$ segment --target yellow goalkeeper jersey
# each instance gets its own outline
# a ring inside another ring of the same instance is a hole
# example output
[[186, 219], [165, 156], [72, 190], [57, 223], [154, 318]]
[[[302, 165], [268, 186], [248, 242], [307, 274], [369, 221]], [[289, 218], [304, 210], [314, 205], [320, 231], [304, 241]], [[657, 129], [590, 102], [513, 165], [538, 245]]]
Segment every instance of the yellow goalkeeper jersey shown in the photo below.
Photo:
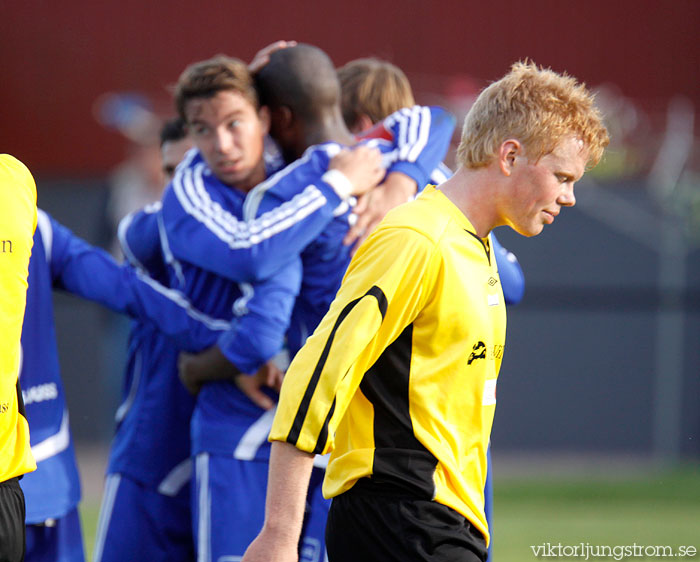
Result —
[[505, 344], [505, 306], [490, 239], [479, 239], [467, 218], [440, 190], [429, 185], [415, 201], [394, 209], [359, 249], [326, 316], [289, 367], [283, 386], [270, 439], [289, 442], [301, 450], [322, 454], [331, 452], [323, 489], [326, 498], [343, 493], [364, 477], [408, 490], [417, 497], [434, 500], [460, 512], [489, 539], [484, 509], [484, 488], [487, 470], [486, 454], [496, 401], [496, 382]]
[[21, 358], [20, 342], [26, 299], [28, 268], [37, 216], [36, 207], [36, 187], [29, 170], [15, 158], [6, 154], [0, 154], [0, 381], [0, 482], [36, 469], [30, 448], [28, 423], [19, 409], [23, 410], [17, 383]]

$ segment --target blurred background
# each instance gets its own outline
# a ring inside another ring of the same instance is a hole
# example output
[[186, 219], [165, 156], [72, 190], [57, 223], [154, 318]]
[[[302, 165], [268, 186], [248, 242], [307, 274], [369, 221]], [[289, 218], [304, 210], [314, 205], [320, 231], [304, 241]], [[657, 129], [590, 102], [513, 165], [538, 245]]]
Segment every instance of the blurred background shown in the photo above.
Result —
[[[512, 62], [526, 58], [573, 75], [596, 90], [613, 140], [605, 160], [577, 186], [578, 204], [536, 239], [525, 239], [506, 229], [497, 233], [502, 243], [516, 254], [527, 278], [524, 302], [509, 311], [508, 339], [498, 391], [498, 406], [492, 439], [496, 478], [496, 524], [501, 503], [502, 536], [556, 490], [550, 480], [593, 478], [591, 487], [559, 489], [565, 505], [589, 497], [597, 517], [603, 498], [646, 497], [641, 491], [605, 482], [628, 482], [644, 474], [650, 528], [657, 530], [663, 501], [692, 501], [674, 529], [700, 521], [698, 471], [700, 448], [700, 146], [698, 142], [700, 97], [700, 1], [617, 0], [500, 2], [356, 0], [344, 3], [260, 1], [215, 2], [76, 0], [66, 3], [28, 0], [4, 5], [0, 41], [0, 149], [23, 160], [37, 177], [39, 205], [86, 240], [113, 250], [114, 228], [123, 214], [157, 197], [161, 184], [156, 132], [162, 120], [174, 115], [169, 88], [187, 64], [222, 52], [249, 61], [260, 48], [280, 38], [313, 43], [327, 51], [337, 66], [360, 56], [378, 56], [399, 65], [411, 80], [419, 102], [446, 106], [461, 120], [480, 88], [504, 74]], [[103, 465], [119, 397], [126, 331], [124, 321], [73, 297], [56, 295], [56, 309], [62, 368], [88, 499], [99, 498]], [[545, 526], [568, 521], [545, 505]], [[520, 479], [551, 479], [541, 488], [520, 488]], [[535, 540], [529, 528], [522, 528], [522, 541]], [[645, 532], [637, 521], [629, 532]], [[580, 529], [580, 518], [569, 525]]]

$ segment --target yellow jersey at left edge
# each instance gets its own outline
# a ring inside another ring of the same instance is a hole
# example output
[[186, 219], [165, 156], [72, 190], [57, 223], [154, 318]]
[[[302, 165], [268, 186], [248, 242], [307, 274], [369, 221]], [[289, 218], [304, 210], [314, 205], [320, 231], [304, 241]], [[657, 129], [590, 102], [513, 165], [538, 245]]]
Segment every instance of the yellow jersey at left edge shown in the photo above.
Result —
[[37, 217], [36, 204], [36, 186], [31, 173], [18, 159], [6, 154], [0, 154], [0, 462], [0, 483], [36, 469], [36, 464], [31, 453], [27, 420], [20, 411], [21, 405], [18, 383], [21, 355], [20, 341], [26, 300], [28, 269]]

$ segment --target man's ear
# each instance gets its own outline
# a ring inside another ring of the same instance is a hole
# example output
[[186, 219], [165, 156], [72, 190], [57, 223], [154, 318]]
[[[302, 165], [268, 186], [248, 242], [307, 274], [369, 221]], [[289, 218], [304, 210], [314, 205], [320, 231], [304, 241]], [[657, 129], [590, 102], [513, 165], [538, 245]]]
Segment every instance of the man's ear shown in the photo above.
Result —
[[280, 106], [270, 110], [271, 128], [275, 131], [279, 132], [287, 130], [292, 126], [293, 120], [293, 115], [291, 109], [286, 106]]
[[353, 134], [360, 134], [372, 128], [374, 124], [369, 116], [363, 113], [359, 115], [356, 121], [354, 126], [350, 129]]
[[497, 155], [499, 168], [504, 175], [510, 176], [516, 163], [516, 158], [522, 156], [523, 148], [521, 143], [516, 139], [506, 139], [500, 146]]

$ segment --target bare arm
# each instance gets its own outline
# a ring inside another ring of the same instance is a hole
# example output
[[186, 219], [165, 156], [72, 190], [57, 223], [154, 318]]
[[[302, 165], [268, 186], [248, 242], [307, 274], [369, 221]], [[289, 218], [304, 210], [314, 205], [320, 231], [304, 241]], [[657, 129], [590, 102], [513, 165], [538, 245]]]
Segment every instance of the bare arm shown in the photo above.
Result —
[[301, 533], [309, 481], [313, 465], [314, 455], [304, 452], [285, 442], [274, 441], [271, 450], [265, 519], [263, 529], [247, 549], [241, 562], [298, 562], [298, 544]]
[[[345, 191], [345, 197], [350, 195], [359, 196], [373, 191], [385, 175], [385, 171], [381, 164], [381, 154], [379, 150], [365, 145], [356, 145], [355, 147], [343, 149], [331, 159], [328, 168], [330, 174], [334, 170], [340, 171], [346, 180], [340, 183], [346, 183]], [[403, 174], [395, 173], [389, 175], [400, 175], [413, 183], [415, 194], [415, 182]], [[342, 191], [342, 187], [334, 185], [334, 189]]]
[[223, 381], [234, 382], [243, 393], [258, 406], [266, 410], [273, 408], [275, 404], [262, 390], [263, 386], [269, 387], [279, 393], [284, 373], [270, 360], [263, 364], [257, 372], [252, 375], [244, 374], [232, 363], [223, 354], [218, 346], [214, 346], [198, 354], [181, 353], [178, 359], [178, 367], [180, 380], [189, 392], [195, 395], [201, 390], [202, 385], [208, 382]]

